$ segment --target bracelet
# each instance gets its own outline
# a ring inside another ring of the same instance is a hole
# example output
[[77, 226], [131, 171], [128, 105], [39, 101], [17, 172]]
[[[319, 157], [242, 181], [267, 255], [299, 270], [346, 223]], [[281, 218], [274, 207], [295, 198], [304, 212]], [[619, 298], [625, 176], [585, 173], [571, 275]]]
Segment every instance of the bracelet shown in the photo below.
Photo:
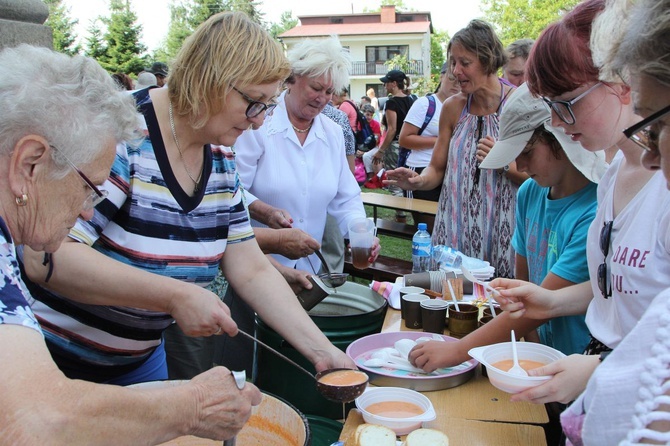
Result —
[[606, 359], [606, 358], [612, 351], [613, 350], [607, 350], [609, 351], [605, 351], [601, 353], [600, 352], [599, 361], [602, 362]]

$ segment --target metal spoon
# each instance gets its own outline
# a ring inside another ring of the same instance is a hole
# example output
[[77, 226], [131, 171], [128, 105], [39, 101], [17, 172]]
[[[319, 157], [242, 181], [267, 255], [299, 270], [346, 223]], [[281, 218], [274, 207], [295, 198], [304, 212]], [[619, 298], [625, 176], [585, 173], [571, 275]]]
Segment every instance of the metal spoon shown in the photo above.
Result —
[[519, 365], [517, 351], [515, 334], [514, 330], [511, 330], [511, 340], [512, 348], [513, 362], [513, 366], [507, 371], [511, 374], [518, 376], [528, 376], [528, 374], [525, 369], [524, 369]]
[[319, 249], [314, 252], [320, 260], [326, 272], [325, 274], [318, 275], [327, 285], [333, 288], [337, 288], [345, 283], [349, 275], [345, 273], [332, 273], [325, 259]]

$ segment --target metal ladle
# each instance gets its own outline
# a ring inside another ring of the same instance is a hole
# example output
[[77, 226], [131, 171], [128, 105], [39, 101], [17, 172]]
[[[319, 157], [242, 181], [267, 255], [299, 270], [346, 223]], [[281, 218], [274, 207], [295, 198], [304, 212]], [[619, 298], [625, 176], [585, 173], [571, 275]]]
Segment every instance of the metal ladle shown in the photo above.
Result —
[[345, 273], [332, 273], [325, 259], [319, 249], [314, 252], [320, 260], [326, 272], [322, 274], [318, 274], [315, 270], [308, 256], [307, 258], [315, 274], [328, 286], [332, 288], [336, 288], [343, 285], [347, 280], [349, 274]]
[[332, 372], [343, 370], [352, 370], [339, 368], [324, 370], [314, 375], [306, 369], [298, 364], [275, 349], [261, 341], [255, 337], [238, 328], [239, 333], [261, 346], [292, 365], [316, 381], [317, 390], [326, 398], [332, 401], [340, 402], [344, 403], [352, 401], [363, 393], [368, 383], [367, 379], [362, 383], [351, 385], [344, 385], [340, 386], [325, 384], [320, 382], [320, 378]]

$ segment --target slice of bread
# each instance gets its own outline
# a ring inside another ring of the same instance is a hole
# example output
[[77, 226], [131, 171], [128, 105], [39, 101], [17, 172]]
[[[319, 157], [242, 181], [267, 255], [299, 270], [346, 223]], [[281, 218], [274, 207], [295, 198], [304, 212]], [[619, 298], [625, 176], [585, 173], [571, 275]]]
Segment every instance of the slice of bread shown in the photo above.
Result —
[[406, 446], [449, 446], [449, 440], [447, 435], [440, 431], [434, 429], [423, 428], [412, 431], [407, 437], [403, 445]]
[[394, 431], [384, 426], [365, 423], [360, 425], [359, 425], [346, 443], [346, 446], [396, 446], [396, 435]]

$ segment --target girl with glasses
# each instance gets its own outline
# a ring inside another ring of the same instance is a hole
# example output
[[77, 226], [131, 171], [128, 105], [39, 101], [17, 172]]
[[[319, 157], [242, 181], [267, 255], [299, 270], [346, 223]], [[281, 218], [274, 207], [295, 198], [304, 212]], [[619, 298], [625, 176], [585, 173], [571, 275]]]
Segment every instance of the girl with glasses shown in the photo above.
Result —
[[594, 20], [606, 6], [604, 0], [589, 0], [580, 4], [560, 21], [549, 26], [536, 42], [528, 62], [528, 82], [532, 92], [545, 98], [552, 106], [552, 124], [561, 127], [574, 141], [579, 141], [587, 151], [606, 150], [612, 163], [598, 186], [598, 211], [587, 238], [587, 253], [590, 281], [554, 292], [517, 281], [496, 280], [493, 285], [509, 289], [501, 293], [511, 302], [505, 309], [530, 318], [542, 318], [586, 312], [586, 322], [593, 338], [584, 355], [573, 355], [532, 372], [533, 375], [554, 375], [549, 382], [514, 396], [513, 400], [527, 400], [541, 403], [555, 401], [566, 403], [575, 399], [584, 389], [589, 378], [604, 357], [600, 353], [616, 348], [624, 337], [635, 327], [653, 298], [670, 283], [670, 227], [664, 221], [670, 217], [670, 197], [662, 173], [646, 170], [640, 160], [642, 149], [623, 134], [621, 130], [639, 122], [640, 117], [635, 114], [630, 87], [617, 77], [599, 72], [590, 49], [591, 28]]

